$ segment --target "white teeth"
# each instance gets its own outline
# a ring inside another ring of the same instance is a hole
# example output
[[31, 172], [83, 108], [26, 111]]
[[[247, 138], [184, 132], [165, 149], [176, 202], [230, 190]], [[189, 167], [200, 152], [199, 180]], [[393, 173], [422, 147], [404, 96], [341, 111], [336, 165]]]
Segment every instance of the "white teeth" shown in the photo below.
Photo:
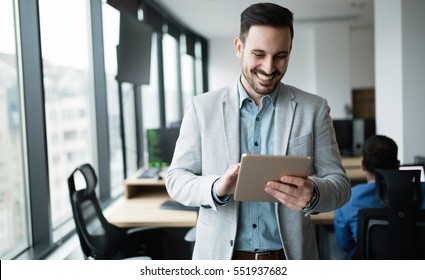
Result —
[[263, 75], [259, 73], [257, 73], [257, 76], [262, 80], [271, 80], [273, 77], [273, 75], [267, 76], [268, 75]]

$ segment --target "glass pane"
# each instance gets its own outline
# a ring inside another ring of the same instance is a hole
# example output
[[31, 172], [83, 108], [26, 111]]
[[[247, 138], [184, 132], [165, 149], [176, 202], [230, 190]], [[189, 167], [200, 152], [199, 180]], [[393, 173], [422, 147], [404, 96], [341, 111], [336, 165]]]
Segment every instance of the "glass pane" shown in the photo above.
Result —
[[12, 0], [0, 1], [0, 123], [0, 259], [10, 259], [14, 257], [29, 246], [29, 236], [26, 206], [26, 200], [24, 167], [23, 142], [21, 115], [21, 105], [19, 88], [18, 83], [18, 74], [13, 4]]
[[196, 86], [195, 95], [204, 93], [203, 84], [203, 64], [202, 59], [204, 54], [202, 52], [202, 46], [200, 42], [196, 42], [195, 45], [195, 58], [196, 56], [195, 63], [195, 76]]
[[173, 37], [167, 34], [164, 34], [163, 41], [164, 76], [165, 96], [166, 120], [167, 125], [173, 123], [180, 121], [179, 110], [178, 87], [178, 80], [177, 73], [178, 67], [177, 54], [179, 53], [177, 40]]
[[137, 163], [137, 140], [136, 135], [135, 102], [135, 97], [134, 88], [133, 84], [127, 83], [122, 83], [122, 88], [124, 115], [125, 143], [126, 158], [127, 166], [127, 174], [130, 175], [137, 171], [138, 166]]
[[195, 94], [195, 61], [193, 57], [184, 53], [182, 56], [182, 79], [183, 101], [183, 106], [185, 107], [186, 105]]
[[92, 68], [90, 57], [90, 32], [88, 2], [84, 0], [69, 1], [65, 0], [39, 0], [41, 39], [43, 62], [47, 137], [51, 212], [52, 223], [55, 241], [69, 230], [60, 226], [69, 220], [72, 215], [67, 184], [67, 178], [76, 166], [86, 162], [94, 164], [95, 139], [93, 134], [94, 128], [93, 115], [94, 117]]
[[116, 48], [119, 43], [119, 35], [120, 15], [119, 11], [105, 2], [102, 5], [103, 29], [106, 79], [107, 91], [108, 120], [109, 130], [110, 160], [110, 164], [112, 195], [114, 197], [124, 192], [123, 184], [124, 178], [122, 147], [120, 132], [119, 98], [118, 83], [115, 78], [118, 70], [117, 65], [117, 53]]
[[159, 102], [158, 76], [158, 62], [157, 58], [158, 54], [157, 43], [157, 34], [153, 33], [151, 50], [150, 79], [150, 83], [147, 85], [143, 85], [141, 90], [142, 94], [143, 124], [145, 129], [150, 128], [158, 128], [160, 125]]

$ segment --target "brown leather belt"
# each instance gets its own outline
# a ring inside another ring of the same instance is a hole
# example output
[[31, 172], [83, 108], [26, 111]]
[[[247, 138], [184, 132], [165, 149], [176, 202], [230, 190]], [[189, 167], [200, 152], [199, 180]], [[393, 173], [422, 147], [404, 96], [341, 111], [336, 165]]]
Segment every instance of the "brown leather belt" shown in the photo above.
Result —
[[232, 259], [235, 260], [285, 260], [286, 258], [283, 250], [279, 250], [277, 251], [261, 252], [255, 253], [251, 252], [239, 251], [234, 251], [233, 254]]

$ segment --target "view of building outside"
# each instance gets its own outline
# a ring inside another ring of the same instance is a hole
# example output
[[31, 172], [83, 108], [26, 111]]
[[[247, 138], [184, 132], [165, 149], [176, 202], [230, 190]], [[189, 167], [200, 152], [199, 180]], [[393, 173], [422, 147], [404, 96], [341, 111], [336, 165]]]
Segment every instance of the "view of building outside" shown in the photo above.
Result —
[[[84, 0], [39, 0], [41, 50], [43, 69], [43, 77], [50, 194], [50, 209], [54, 243], [58, 241], [74, 227], [67, 183], [67, 179], [77, 165], [88, 163], [97, 166], [93, 75], [91, 55], [91, 35], [89, 2]], [[29, 219], [29, 207], [25, 147], [23, 100], [20, 88], [18, 45], [16, 38], [17, 31], [14, 7], [15, 0], [1, 0], [0, 5], [0, 259], [7, 259], [13, 257], [30, 246]], [[159, 67], [164, 67], [166, 120], [167, 125], [181, 122], [181, 102], [185, 105], [196, 92], [201, 83], [199, 67], [199, 59], [188, 55], [178, 48], [178, 40], [165, 33], [162, 40], [163, 47], [160, 51], [157, 46], [157, 35], [154, 31], [151, 42], [150, 83], [141, 85], [143, 129], [160, 127], [160, 111], [158, 77]], [[111, 183], [113, 197], [123, 194], [123, 150], [120, 134], [119, 89], [116, 79], [117, 71], [117, 57], [116, 48], [119, 43], [119, 32], [120, 12], [104, 2], [102, 4], [103, 29], [108, 112]], [[134, 85], [125, 83], [121, 87], [123, 96], [126, 140], [127, 171], [131, 173], [137, 169], [137, 145], [134, 131], [136, 130]], [[158, 65], [158, 51], [162, 52], [165, 65]], [[176, 75], [180, 62], [182, 78]], [[178, 96], [180, 85], [183, 92], [183, 97]], [[181, 78], [181, 86], [177, 81]]]
[[0, 259], [9, 259], [25, 249], [29, 246], [29, 237], [26, 201], [26, 182], [25, 161], [23, 149], [24, 143], [21, 103], [21, 94], [19, 85], [17, 47], [16, 43], [14, 17], [13, 0], [0, 1]]
[[118, 83], [116, 79], [117, 71], [117, 46], [119, 43], [119, 35], [120, 15], [119, 11], [103, 1], [102, 6], [103, 31], [105, 66], [105, 72], [107, 95], [108, 116], [109, 134], [110, 160], [110, 165], [112, 196], [115, 196], [123, 193], [122, 183], [124, 179], [123, 162], [122, 145], [120, 133], [120, 121], [119, 96]]
[[67, 183], [67, 179], [78, 164], [89, 163], [97, 167], [96, 156], [96, 147], [94, 131], [94, 102], [93, 79], [91, 57], [89, 2], [84, 0], [69, 1], [65, 0], [39, 0], [41, 40], [43, 64], [45, 103], [50, 193], [51, 218], [55, 241], [70, 231], [68, 227], [73, 227], [72, 214]]

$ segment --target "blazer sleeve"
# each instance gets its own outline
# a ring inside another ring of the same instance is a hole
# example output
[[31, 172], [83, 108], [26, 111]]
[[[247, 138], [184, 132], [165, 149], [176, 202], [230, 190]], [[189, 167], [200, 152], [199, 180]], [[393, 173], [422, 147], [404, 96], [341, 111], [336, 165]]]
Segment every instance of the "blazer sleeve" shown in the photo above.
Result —
[[173, 159], [167, 173], [166, 184], [167, 191], [172, 198], [187, 206], [195, 206], [209, 209], [217, 209], [213, 200], [212, 193], [212, 187], [214, 183], [219, 177], [219, 175], [211, 175], [201, 176], [202, 172], [202, 145], [200, 123], [193, 98], [186, 108], [180, 131], [179, 137], [176, 143]]
[[314, 158], [313, 167], [315, 174], [311, 178], [316, 184], [320, 197], [319, 201], [311, 212], [319, 212], [330, 211], [340, 207], [350, 200], [351, 194], [351, 183], [342, 164], [337, 144], [330, 114], [330, 108], [324, 98], [316, 117], [314, 127]]

